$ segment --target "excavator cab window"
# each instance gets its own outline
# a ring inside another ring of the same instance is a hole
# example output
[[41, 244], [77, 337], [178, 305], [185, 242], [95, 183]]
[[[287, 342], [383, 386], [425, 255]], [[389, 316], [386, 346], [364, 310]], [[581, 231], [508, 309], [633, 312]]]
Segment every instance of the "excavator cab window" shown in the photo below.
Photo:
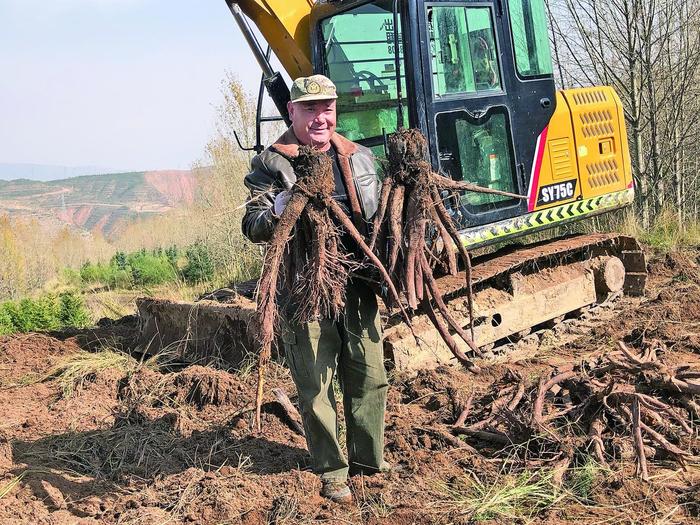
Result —
[[489, 7], [434, 6], [428, 8], [427, 13], [430, 36], [430, 46], [434, 92], [435, 98], [453, 94], [472, 93], [502, 89], [494, 35]]
[[[505, 111], [496, 110], [484, 118], [478, 119], [464, 111], [441, 113], [437, 115], [438, 142], [440, 146], [441, 167], [454, 179], [468, 181], [481, 186], [516, 193], [517, 189], [513, 166], [507, 115]], [[472, 213], [479, 213], [485, 209], [501, 206], [505, 204], [512, 204], [512, 198], [496, 195], [467, 192], [461, 198], [462, 204]]]
[[[381, 0], [376, 2], [364, 4], [322, 20], [320, 25], [321, 29], [326, 74], [336, 84], [338, 95], [337, 107], [338, 111], [337, 131], [349, 139], [374, 145], [382, 138], [384, 132], [388, 134], [397, 130], [397, 88], [395, 64], [392, 0]], [[402, 94], [406, 93], [404, 68], [402, 66], [401, 76]], [[408, 118], [404, 115], [403, 127], [408, 125]], [[403, 53], [401, 48], [398, 52], [403, 63]], [[401, 36], [399, 27], [399, 43]]]
[[[436, 104], [464, 101], [462, 108], [452, 106], [449, 110], [436, 112], [435, 120], [440, 168], [454, 179], [468, 181], [484, 187], [517, 193], [509, 115], [504, 105], [494, 105], [477, 113], [470, 112], [465, 105], [476, 104], [490, 96], [503, 93], [500, 65], [492, 9], [484, 4], [473, 5], [463, 3], [445, 5], [433, 4], [426, 7], [427, 25], [430, 45], [433, 94]], [[511, 198], [496, 195], [467, 192], [461, 197], [461, 205], [472, 215], [514, 204]]]
[[547, 17], [545, 9], [544, 0], [509, 0], [508, 4], [516, 65], [519, 76], [530, 78], [551, 75], [553, 70], [548, 38]]

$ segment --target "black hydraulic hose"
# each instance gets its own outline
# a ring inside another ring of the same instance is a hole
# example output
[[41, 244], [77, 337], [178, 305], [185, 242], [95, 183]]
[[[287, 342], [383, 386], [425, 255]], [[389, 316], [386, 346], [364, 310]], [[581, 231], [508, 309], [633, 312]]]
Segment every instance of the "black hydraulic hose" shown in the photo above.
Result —
[[225, 0], [232, 14], [258, 63], [263, 71], [263, 77], [265, 86], [276, 108], [288, 126], [290, 121], [287, 109], [287, 103], [290, 99], [289, 89], [280, 73], [274, 71], [269, 60], [269, 55], [266, 56], [239, 6], [232, 0]]
[[392, 14], [393, 16], [393, 25], [394, 61], [396, 76], [397, 98], [397, 129], [403, 126], [403, 109], [402, 100], [401, 77], [401, 71], [398, 33], [399, 29], [398, 8], [398, 0], [393, 0]]

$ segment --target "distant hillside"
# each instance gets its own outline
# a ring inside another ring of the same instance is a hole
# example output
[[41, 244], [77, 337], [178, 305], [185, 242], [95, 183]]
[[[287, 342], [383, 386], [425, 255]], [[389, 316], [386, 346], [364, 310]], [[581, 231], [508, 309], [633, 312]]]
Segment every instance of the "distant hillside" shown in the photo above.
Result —
[[4, 180], [27, 179], [37, 181], [45, 181], [56, 180], [98, 173], [113, 173], [120, 170], [93, 166], [64, 166], [40, 164], [18, 163], [4, 163], [0, 162], [0, 179]]
[[47, 182], [22, 179], [7, 181], [0, 180], [0, 214], [7, 213], [13, 216], [34, 217], [41, 221], [62, 222], [93, 232], [99, 232], [109, 237], [117, 233], [127, 222], [150, 215], [163, 213], [179, 205], [193, 203], [196, 185], [196, 178], [193, 172], [182, 170], [136, 172], [99, 175], [89, 175]]

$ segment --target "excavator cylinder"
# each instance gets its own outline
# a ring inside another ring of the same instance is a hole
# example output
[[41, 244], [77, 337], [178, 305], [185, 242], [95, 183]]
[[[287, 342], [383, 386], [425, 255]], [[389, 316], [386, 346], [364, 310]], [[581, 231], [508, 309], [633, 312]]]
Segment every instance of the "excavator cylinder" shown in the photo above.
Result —
[[280, 73], [275, 71], [251, 29], [243, 13], [238, 4], [227, 1], [230, 10], [253, 54], [260, 66], [263, 72], [263, 82], [267, 91], [275, 106], [287, 125], [291, 125], [287, 109], [287, 103], [290, 99], [290, 94], [289, 89]]

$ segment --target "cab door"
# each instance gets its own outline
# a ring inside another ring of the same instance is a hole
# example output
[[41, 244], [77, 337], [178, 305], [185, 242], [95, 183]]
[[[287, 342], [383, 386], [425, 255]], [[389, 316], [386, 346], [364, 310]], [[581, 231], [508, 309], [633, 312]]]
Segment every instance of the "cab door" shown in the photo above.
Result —
[[[468, 181], [481, 186], [526, 195], [536, 160], [538, 139], [554, 111], [555, 90], [551, 72], [538, 78], [524, 79], [516, 73], [514, 49], [507, 12], [501, 2], [468, 1], [430, 1], [424, 2], [422, 16], [418, 16], [427, 127], [432, 164], [453, 179]], [[527, 211], [527, 201], [494, 195], [469, 192], [461, 196], [455, 217], [463, 228], [491, 223], [519, 215]], [[528, 4], [531, 0], [516, 0]]]

